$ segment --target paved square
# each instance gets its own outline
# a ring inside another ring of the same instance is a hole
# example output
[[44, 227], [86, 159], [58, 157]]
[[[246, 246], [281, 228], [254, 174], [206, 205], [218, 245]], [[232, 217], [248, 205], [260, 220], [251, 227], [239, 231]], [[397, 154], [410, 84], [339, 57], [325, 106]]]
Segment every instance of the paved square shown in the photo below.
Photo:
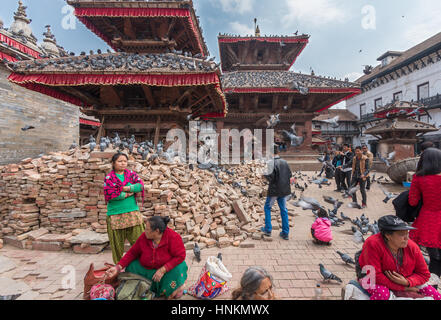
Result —
[[[188, 278], [185, 288], [189, 287], [196, 282], [204, 263], [209, 256], [222, 252], [223, 262], [233, 276], [232, 281], [228, 284], [231, 290], [217, 299], [230, 299], [232, 290], [238, 286], [242, 274], [248, 267], [258, 265], [267, 269], [273, 276], [277, 295], [282, 299], [315, 299], [314, 289], [317, 283], [321, 284], [323, 290], [322, 299], [341, 299], [341, 287], [356, 276], [354, 268], [343, 263], [336, 251], [338, 250], [353, 256], [362, 246], [353, 242], [350, 230], [351, 224], [347, 222], [342, 227], [332, 227], [333, 239], [332, 246], [318, 246], [313, 244], [310, 230], [314, 217], [311, 211], [305, 211], [288, 203], [290, 214], [290, 221], [294, 226], [290, 231], [290, 238], [287, 242], [279, 237], [279, 231], [273, 231], [273, 241], [249, 240], [255, 248], [243, 248], [229, 247], [224, 249], [212, 248], [202, 250], [202, 262], [197, 263], [192, 251], [188, 251], [186, 261], [189, 267]], [[22, 292], [22, 299], [82, 300], [83, 280], [91, 262], [99, 269], [106, 262], [112, 263], [111, 253], [108, 249], [99, 254], [89, 255], [76, 254], [71, 251], [49, 252], [22, 250], [6, 245], [0, 252], [0, 259], [9, 259], [10, 268], [0, 269], [0, 279], [8, 278], [8, 293], [15, 287]], [[349, 199], [343, 199], [340, 193], [334, 192], [335, 184], [332, 180], [331, 186], [324, 186], [320, 190], [317, 185], [312, 184], [305, 190], [304, 195], [315, 198], [328, 209], [332, 206], [323, 201], [323, 194], [342, 200], [344, 204], [339, 211], [352, 218], [365, 214], [371, 222], [386, 214], [395, 214], [391, 200], [388, 204], [383, 203], [384, 194], [375, 182], [368, 194], [368, 207], [364, 210], [348, 208]], [[332, 282], [322, 284], [318, 263], [323, 263], [326, 268], [342, 278], [343, 284]], [[63, 286], [69, 273], [63, 274], [62, 270], [67, 264], [75, 268], [75, 288], [67, 290]], [[393, 192], [398, 193], [405, 189], [399, 186], [388, 184], [383, 186]], [[279, 215], [278, 207], [276, 203], [273, 208], [273, 222], [276, 222]], [[181, 299], [195, 299], [187, 295]], [[296, 189], [296, 195], [300, 197], [300, 192]], [[3, 289], [0, 283], [0, 296]], [[263, 214], [263, 205], [260, 214]]]

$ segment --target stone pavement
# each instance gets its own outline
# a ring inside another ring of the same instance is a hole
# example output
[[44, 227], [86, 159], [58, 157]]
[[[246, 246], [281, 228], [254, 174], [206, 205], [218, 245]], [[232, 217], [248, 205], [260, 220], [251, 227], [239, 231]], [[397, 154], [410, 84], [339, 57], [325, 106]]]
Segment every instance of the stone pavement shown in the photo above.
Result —
[[[334, 240], [331, 246], [318, 246], [313, 243], [309, 228], [314, 221], [312, 211], [304, 211], [289, 204], [290, 220], [295, 223], [290, 232], [290, 241], [279, 239], [279, 230], [274, 230], [272, 241], [249, 240], [255, 248], [239, 248], [231, 247], [223, 249], [213, 248], [202, 250], [202, 262], [197, 263], [191, 250], [187, 252], [186, 261], [189, 267], [188, 278], [185, 289], [195, 283], [208, 256], [217, 256], [218, 252], [222, 252], [224, 264], [232, 274], [233, 278], [229, 285], [232, 290], [238, 286], [242, 274], [250, 266], [263, 266], [273, 275], [276, 293], [280, 298], [293, 300], [306, 299], [314, 299], [314, 288], [318, 282], [322, 285], [324, 299], [341, 299], [341, 290], [344, 284], [355, 277], [354, 268], [343, 263], [336, 251], [338, 250], [353, 256], [362, 246], [352, 241], [351, 224], [347, 222], [344, 226], [332, 228]], [[113, 263], [110, 249], [95, 255], [82, 255], [67, 251], [51, 252], [22, 250], [6, 245], [0, 252], [0, 295], [23, 293], [19, 299], [42, 300], [73, 300], [82, 299], [83, 279], [91, 263], [97, 268], [102, 268], [105, 262]], [[365, 213], [371, 222], [386, 214], [395, 214], [391, 201], [387, 204], [383, 203], [384, 195], [376, 183], [368, 193], [368, 208], [364, 210], [346, 208], [351, 199], [342, 199], [341, 194], [334, 192], [335, 185], [333, 181], [331, 186], [324, 186], [320, 190], [317, 185], [310, 185], [303, 195], [315, 198], [326, 207], [331, 208], [331, 205], [324, 202], [322, 196], [327, 195], [343, 200], [345, 204], [338, 210], [353, 218]], [[343, 284], [334, 282], [322, 283], [318, 263], [323, 263], [326, 268], [342, 278]], [[75, 277], [73, 281], [76, 285], [71, 289], [63, 289], [63, 284], [69, 284], [68, 277], [70, 270], [74, 270]], [[386, 189], [398, 193], [405, 188], [394, 185], [384, 185]], [[217, 299], [231, 299], [231, 291]], [[274, 216], [279, 217], [277, 202], [273, 209]], [[278, 229], [277, 219], [273, 218], [273, 225]], [[185, 295], [182, 299], [194, 299]], [[300, 192], [296, 190], [296, 194], [300, 197]]]

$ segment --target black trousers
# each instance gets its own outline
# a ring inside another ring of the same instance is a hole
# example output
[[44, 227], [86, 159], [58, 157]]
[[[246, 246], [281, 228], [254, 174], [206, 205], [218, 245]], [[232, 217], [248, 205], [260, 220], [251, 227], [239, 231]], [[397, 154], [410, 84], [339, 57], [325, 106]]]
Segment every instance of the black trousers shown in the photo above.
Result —
[[427, 248], [427, 250], [429, 254], [430, 259], [429, 270], [432, 273], [438, 275], [436, 276], [441, 276], [441, 249], [435, 248]]
[[349, 171], [345, 172], [341, 171], [342, 175], [341, 183], [341, 187], [346, 190], [348, 190], [351, 186], [352, 180], [351, 182], [352, 171]]
[[[367, 203], [366, 186], [366, 180], [364, 180], [360, 178], [354, 177], [351, 184], [352, 186], [356, 186], [358, 183], [360, 186], [360, 192], [362, 196], [362, 204], [366, 204]], [[357, 203], [357, 197], [356, 192], [355, 192], [352, 197], [353, 202]]]
[[340, 169], [336, 169], [335, 172], [335, 179], [337, 190], [341, 190], [342, 189], [342, 185], [343, 173]]
[[366, 188], [368, 190], [370, 190], [371, 184], [371, 177], [369, 177], [371, 176], [367, 177], [367, 181]]

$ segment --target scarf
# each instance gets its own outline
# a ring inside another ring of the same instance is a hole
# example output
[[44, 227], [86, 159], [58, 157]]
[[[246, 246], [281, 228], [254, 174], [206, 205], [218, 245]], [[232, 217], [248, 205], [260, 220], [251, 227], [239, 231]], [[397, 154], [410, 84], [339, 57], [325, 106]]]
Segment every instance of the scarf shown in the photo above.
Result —
[[[104, 193], [106, 204], [111, 200], [121, 195], [124, 186], [125, 186], [129, 183], [133, 185], [140, 183], [143, 187], [141, 192], [142, 196], [142, 206], [144, 202], [144, 183], [135, 172], [126, 169], [124, 172], [124, 183], [118, 178], [113, 170], [105, 177], [104, 184]], [[135, 200], [137, 196], [135, 193]]]

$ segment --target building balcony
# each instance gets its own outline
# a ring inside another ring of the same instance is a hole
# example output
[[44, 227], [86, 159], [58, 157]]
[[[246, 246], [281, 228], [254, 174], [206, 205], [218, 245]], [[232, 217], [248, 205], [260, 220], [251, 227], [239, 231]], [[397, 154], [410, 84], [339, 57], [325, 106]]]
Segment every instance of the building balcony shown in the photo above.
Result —
[[421, 99], [417, 102], [423, 103], [422, 104], [430, 110], [431, 109], [441, 108], [441, 95], [439, 94], [436, 95], [425, 99]]

